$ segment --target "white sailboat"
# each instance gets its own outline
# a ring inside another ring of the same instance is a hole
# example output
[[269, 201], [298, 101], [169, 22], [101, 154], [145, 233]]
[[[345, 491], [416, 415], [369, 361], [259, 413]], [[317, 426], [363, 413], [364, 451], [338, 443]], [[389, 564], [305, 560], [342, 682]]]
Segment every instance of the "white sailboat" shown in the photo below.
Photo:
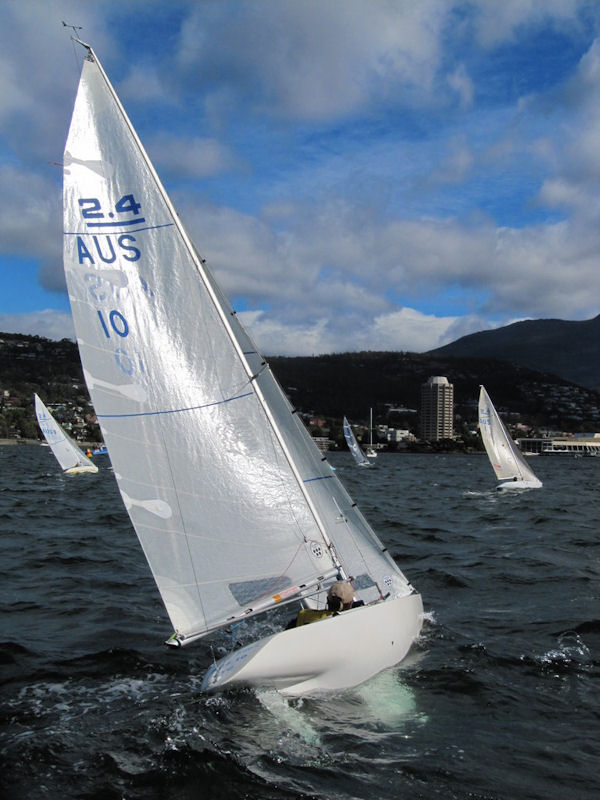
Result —
[[47, 442], [63, 471], [68, 474], [89, 473], [98, 473], [98, 468], [81, 450], [56, 421], [38, 395], [34, 394], [36, 416], [41, 430]]
[[207, 691], [235, 685], [272, 686], [289, 695], [353, 686], [403, 659], [422, 626], [422, 600], [391, 558], [320, 453], [188, 237], [115, 92], [91, 47], [80, 42], [87, 49], [64, 156], [64, 266], [84, 373], [123, 498], [175, 630], [168, 644], [182, 647], [220, 629], [296, 600], [314, 608], [323, 605], [327, 588], [338, 578], [351, 579], [356, 599], [365, 605], [313, 623], [275, 634], [231, 653], [211, 667], [202, 684]]
[[357, 441], [354, 433], [346, 417], [343, 418], [343, 429], [345, 438], [348, 446], [358, 467], [368, 467], [372, 466], [368, 459], [365, 455]]
[[369, 426], [370, 436], [370, 443], [367, 449], [366, 454], [368, 458], [372, 459], [377, 458], [377, 453], [373, 446], [373, 420], [372, 407], [370, 410], [370, 422]]
[[509, 434], [494, 407], [485, 388], [481, 386], [478, 406], [479, 416], [479, 427], [485, 448], [492, 466], [499, 481], [497, 488], [501, 490], [512, 490], [538, 488], [543, 485], [526, 461], [523, 455]]

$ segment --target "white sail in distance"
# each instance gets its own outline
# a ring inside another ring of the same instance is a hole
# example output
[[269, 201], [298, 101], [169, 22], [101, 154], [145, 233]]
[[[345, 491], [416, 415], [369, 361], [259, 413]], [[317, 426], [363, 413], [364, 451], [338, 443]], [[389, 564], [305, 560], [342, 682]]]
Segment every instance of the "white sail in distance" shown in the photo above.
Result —
[[373, 417], [372, 408], [370, 408], [369, 423], [369, 432], [370, 442], [366, 454], [368, 458], [373, 459], [377, 457], [377, 453], [373, 446]]
[[540, 488], [542, 484], [526, 461], [523, 455], [506, 429], [484, 387], [481, 386], [478, 406], [479, 416], [479, 427], [483, 443], [496, 476], [500, 482], [498, 488], [506, 489], [515, 488]]
[[48, 409], [36, 393], [34, 396], [36, 416], [41, 430], [46, 440], [63, 471], [69, 474], [74, 474], [87, 472], [92, 473], [98, 472], [98, 468], [81, 450], [56, 421]]
[[186, 643], [212, 630], [307, 593], [340, 575], [353, 578], [357, 596], [368, 602], [387, 591], [400, 596], [413, 591], [327, 464], [190, 241], [95, 53], [87, 48], [64, 156], [64, 266], [84, 373], [122, 496], [180, 642]]
[[354, 433], [346, 417], [343, 418], [343, 430], [346, 441], [352, 455], [357, 465], [361, 467], [370, 467], [371, 464], [365, 455], [357, 441]]

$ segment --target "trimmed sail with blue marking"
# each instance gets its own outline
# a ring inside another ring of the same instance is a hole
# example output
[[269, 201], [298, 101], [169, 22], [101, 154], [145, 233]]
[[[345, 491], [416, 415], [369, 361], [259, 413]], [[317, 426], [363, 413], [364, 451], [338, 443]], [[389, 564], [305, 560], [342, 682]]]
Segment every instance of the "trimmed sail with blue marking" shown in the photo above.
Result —
[[87, 49], [64, 156], [64, 266], [83, 369], [121, 493], [180, 642], [184, 643], [235, 620], [308, 594], [340, 574], [357, 578], [357, 595], [366, 601], [378, 598], [383, 591], [410, 594], [410, 587], [327, 464], [188, 237], [133, 128], [92, 49]]

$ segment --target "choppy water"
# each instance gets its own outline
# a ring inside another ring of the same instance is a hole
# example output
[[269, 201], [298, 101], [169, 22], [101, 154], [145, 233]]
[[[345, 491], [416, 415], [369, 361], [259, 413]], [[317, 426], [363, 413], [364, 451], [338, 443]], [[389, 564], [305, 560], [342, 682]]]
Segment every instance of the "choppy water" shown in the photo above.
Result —
[[[533, 462], [545, 488], [514, 496], [496, 493], [493, 474], [485, 456], [382, 455], [373, 471], [353, 468], [348, 453], [330, 455], [340, 477], [422, 596], [428, 614], [422, 637], [408, 662], [351, 691], [320, 699], [285, 700], [273, 692], [239, 691], [208, 697], [199, 692], [200, 680], [215, 651], [230, 644], [226, 633], [183, 650], [169, 651], [161, 644], [171, 628], [119, 496], [107, 457], [98, 457], [99, 475], [63, 476], [47, 447], [4, 447], [0, 449], [0, 594], [3, 606], [0, 654], [2, 703], [0, 793], [4, 798], [192, 799], [201, 798], [346, 798], [477, 800], [596, 800], [600, 795], [600, 536], [599, 525], [600, 459], [538, 458]], [[274, 622], [254, 620], [265, 632]]]

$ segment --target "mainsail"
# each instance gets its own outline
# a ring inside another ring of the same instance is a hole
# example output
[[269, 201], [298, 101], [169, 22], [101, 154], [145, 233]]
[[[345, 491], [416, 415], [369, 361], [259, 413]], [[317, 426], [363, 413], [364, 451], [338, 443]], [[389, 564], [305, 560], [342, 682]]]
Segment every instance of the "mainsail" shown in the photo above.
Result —
[[188, 642], [216, 628], [317, 590], [338, 575], [353, 578], [357, 596], [369, 602], [383, 593], [410, 594], [412, 590], [326, 462], [189, 239], [95, 53], [87, 48], [64, 156], [64, 265], [83, 369], [121, 493], [180, 643]]
[[371, 464], [363, 452], [357, 441], [354, 433], [346, 417], [343, 418], [343, 428], [345, 439], [357, 465], [361, 467], [370, 467]]
[[523, 455], [506, 429], [484, 387], [481, 386], [478, 406], [479, 416], [479, 428], [486, 451], [497, 478], [501, 481], [501, 486], [509, 487], [511, 482], [520, 484], [519, 488], [523, 487], [532, 488], [541, 487], [541, 483], [527, 463]]
[[63, 471], [69, 473], [92, 472], [98, 472], [98, 468], [89, 459], [56, 421], [48, 409], [36, 393], [34, 396], [36, 416], [41, 430], [46, 440]]

